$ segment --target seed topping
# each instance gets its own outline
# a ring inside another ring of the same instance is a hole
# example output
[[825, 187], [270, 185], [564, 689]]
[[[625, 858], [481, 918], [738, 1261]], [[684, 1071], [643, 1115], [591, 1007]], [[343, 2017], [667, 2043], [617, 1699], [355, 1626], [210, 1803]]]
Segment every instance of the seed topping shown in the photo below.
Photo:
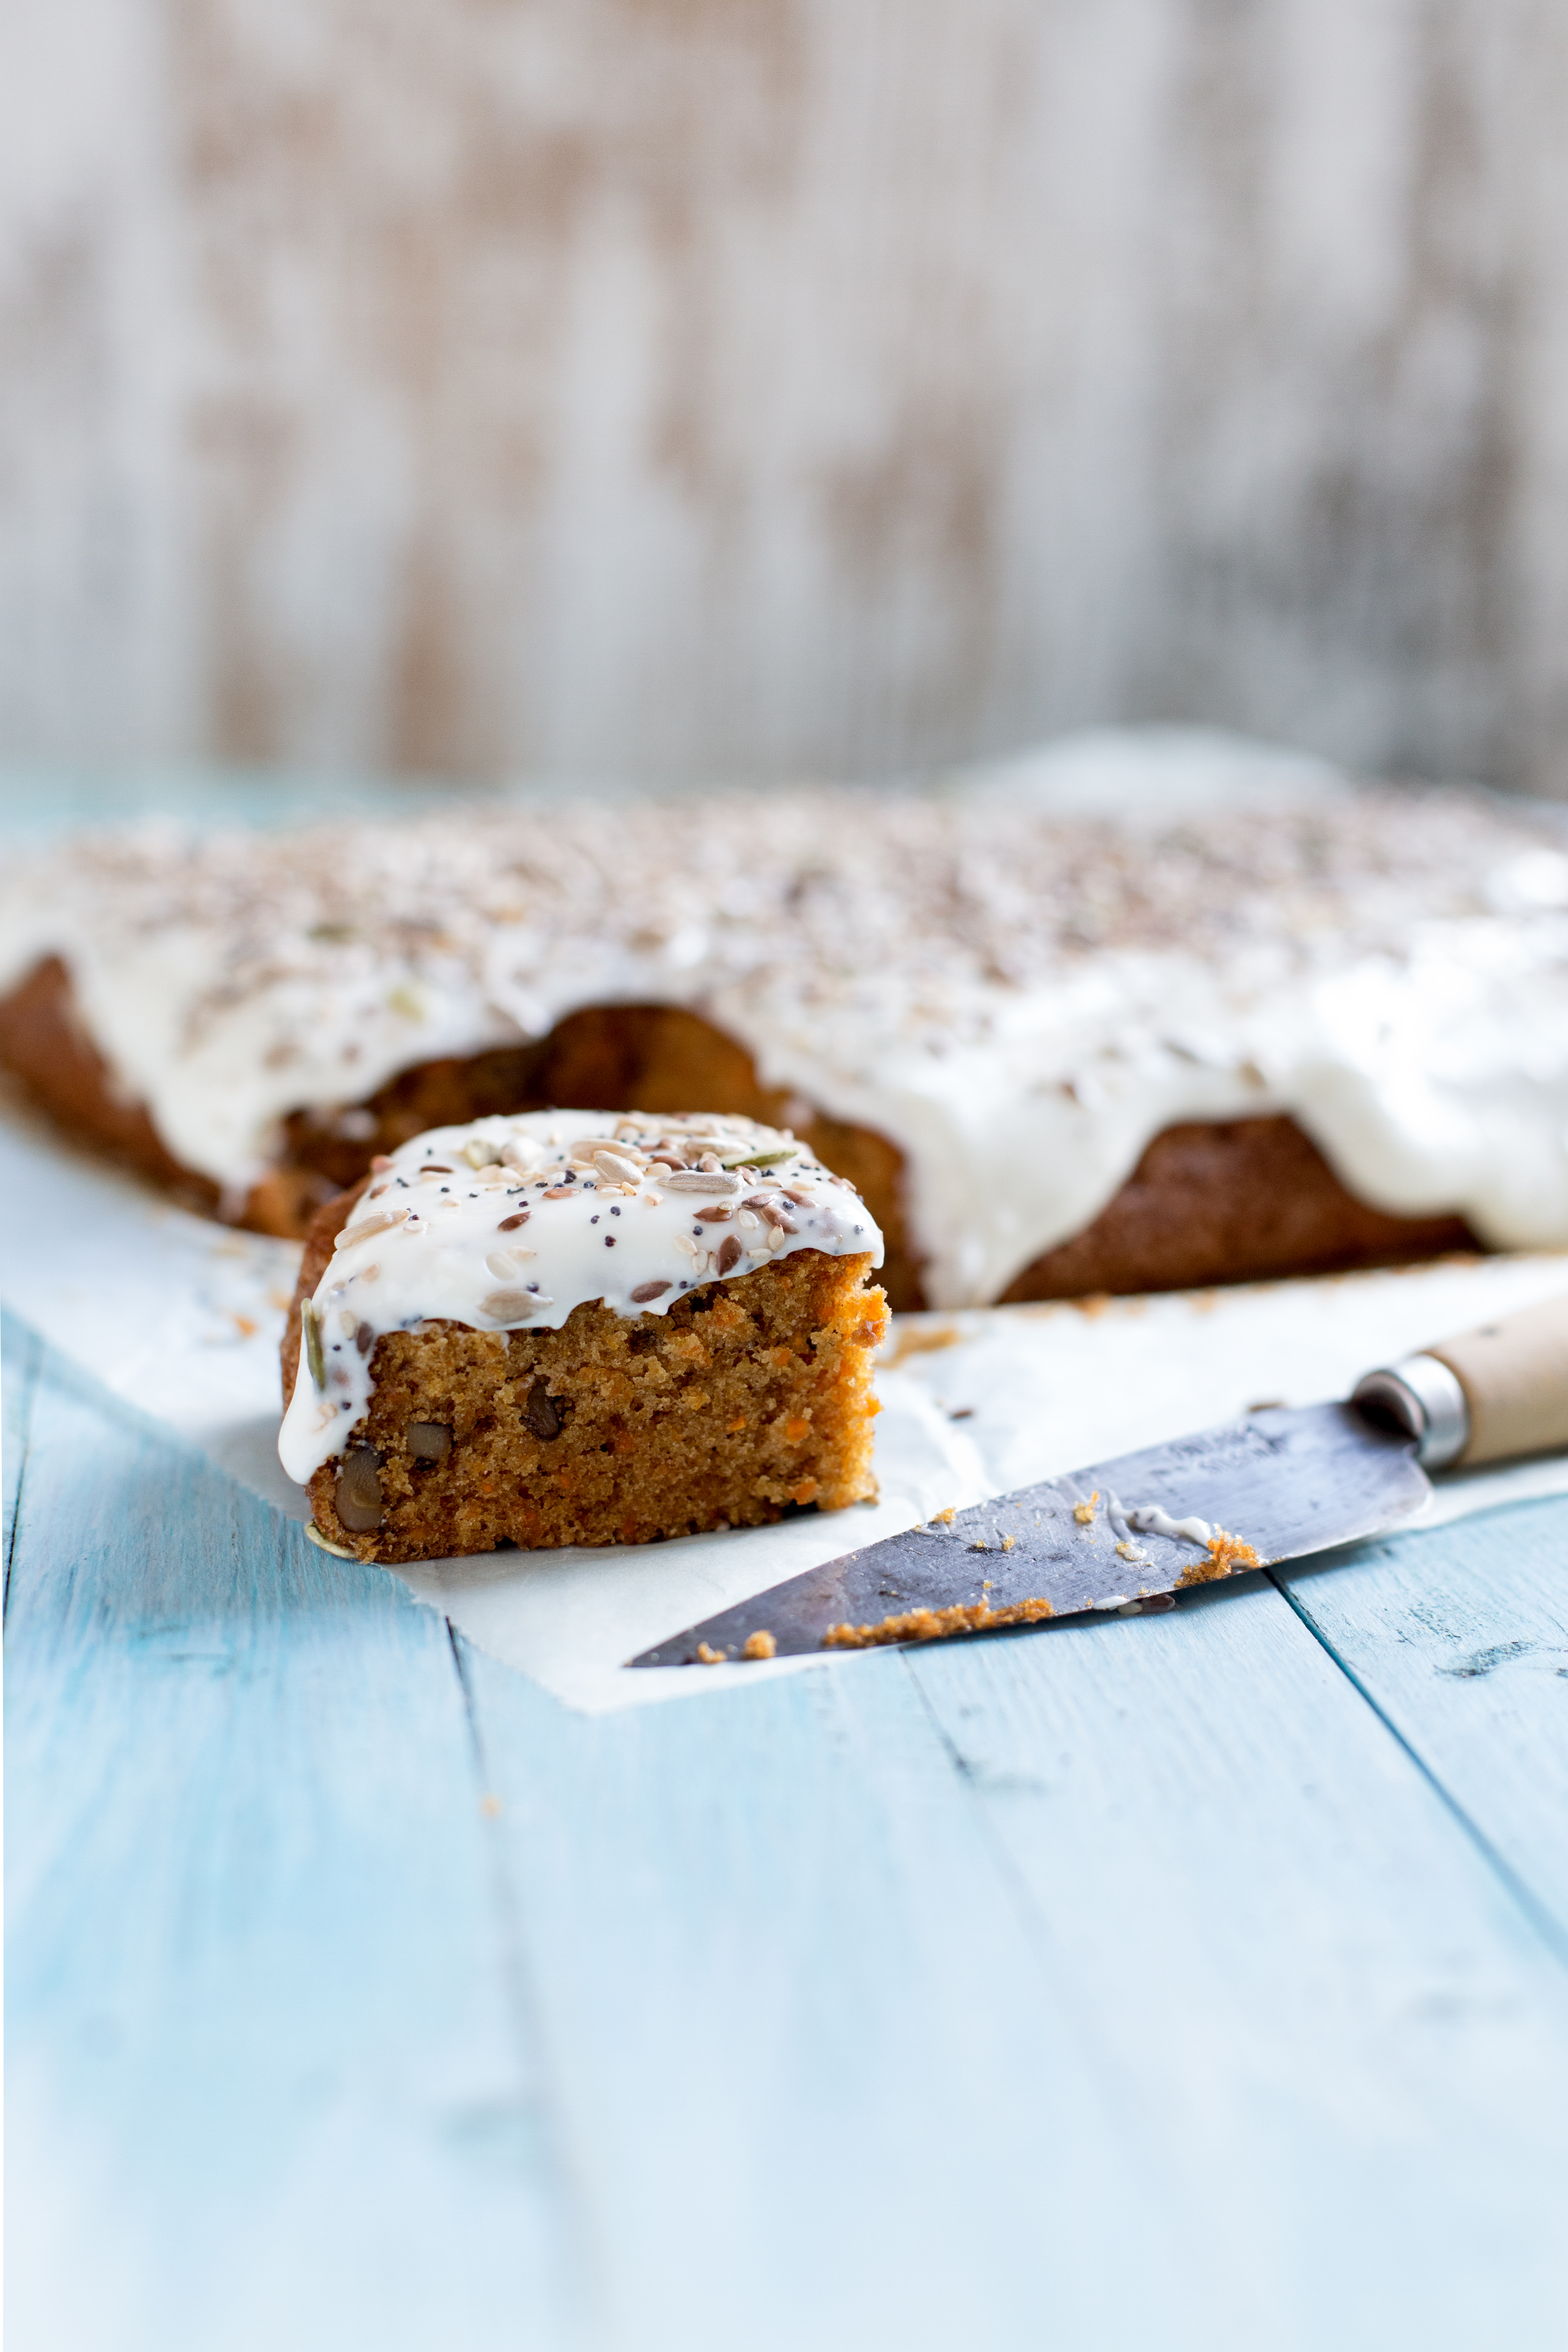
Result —
[[687, 1193], [700, 1193], [732, 1196], [741, 1191], [739, 1181], [716, 1167], [712, 1169], [673, 1170], [662, 1180], [667, 1190]]

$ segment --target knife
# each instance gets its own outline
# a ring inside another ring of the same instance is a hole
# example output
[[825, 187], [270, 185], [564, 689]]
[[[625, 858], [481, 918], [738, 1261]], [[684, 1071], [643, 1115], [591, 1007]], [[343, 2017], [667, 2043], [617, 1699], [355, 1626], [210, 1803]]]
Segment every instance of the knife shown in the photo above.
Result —
[[689, 1627], [627, 1662], [633, 1668], [701, 1664], [910, 1643], [1100, 1611], [1132, 1615], [1173, 1607], [1177, 1591], [1385, 1532], [1416, 1513], [1432, 1491], [1427, 1473], [1568, 1447], [1568, 1295], [1502, 1318], [1363, 1375], [1348, 1401], [1295, 1409], [1262, 1407], [1230, 1423], [1083, 1468], [937, 1518], [831, 1560]]

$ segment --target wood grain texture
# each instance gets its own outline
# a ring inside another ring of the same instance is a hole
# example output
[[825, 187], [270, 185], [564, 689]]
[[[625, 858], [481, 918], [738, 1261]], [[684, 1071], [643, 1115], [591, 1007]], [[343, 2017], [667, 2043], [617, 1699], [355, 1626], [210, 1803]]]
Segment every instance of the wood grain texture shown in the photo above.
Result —
[[1238, 724], [1367, 764], [1568, 790], [1568, 505], [1567, 18], [1542, 0], [62, 0], [11, 15], [0, 60], [0, 749], [106, 760], [200, 756], [492, 774], [862, 772], [984, 753], [1083, 721], [1167, 718]]
[[532, 2345], [566, 2340], [573, 2194], [532, 2021], [494, 1884], [468, 1728], [444, 1622], [408, 1601], [391, 1580], [330, 1559], [192, 1454], [142, 1431], [51, 1367], [32, 1397], [7, 1625], [7, 1813], [10, 2214], [9, 2339], [31, 2352], [170, 2352], [173, 2346], [275, 2352], [278, 2346], [479, 2344], [511, 2299], [527, 2305]]
[[[1225, 2244], [1210, 2246], [1217, 2331], [1284, 2345], [1470, 2342], [1495, 2325], [1544, 2341], [1554, 2326], [1553, 2286], [1532, 2264], [1525, 2210], [1563, 2163], [1563, 2129], [1532, 2086], [1559, 2063], [1555, 2000], [1535, 1970], [1546, 1949], [1513, 1908], [1494, 1908], [1494, 1881], [1461, 1831], [1433, 1820], [1415, 1769], [1376, 1734], [1326, 1654], [1314, 1661], [1261, 1585], [1195, 1600], [1118, 1643], [1116, 1623], [1030, 1643], [993, 1643], [910, 1662], [1040, 1922], [1079, 1981], [1078, 2031], [1121, 2058], [1129, 2104], [1188, 2217], [1184, 2294], [1203, 2280], [1202, 2215], [1224, 2181]], [[1480, 2279], [1482, 2245], [1507, 2252], [1506, 2320]]]
[[27, 1451], [33, 1402], [36, 1391], [41, 1345], [30, 1331], [19, 1326], [8, 1328], [0, 1343], [0, 1553], [3, 1557], [6, 1596], [14, 1554], [16, 1514]]
[[1563, 1764], [1554, 1727], [1563, 1505], [1540, 1505], [1363, 1551], [1334, 1573], [1200, 1594], [1169, 1615], [895, 1655], [614, 1717], [579, 1717], [447, 1634], [388, 1578], [321, 1555], [197, 1460], [110, 1405], [6, 1326], [6, 1493], [19, 1487], [8, 1633], [12, 2341], [20, 2352], [339, 2352], [452, 2344], [597, 2352], [859, 2352], [867, 2345], [1299, 2352], [1555, 2348], [1568, 2317], [1555, 2252], [1568, 2108], [1568, 1976], [1559, 1936]]
[[1533, 1504], [1497, 1512], [1479, 1528], [1464, 1522], [1277, 1573], [1295, 1605], [1494, 1851], [1532, 1892], [1568, 1953], [1568, 1514], [1552, 1504]]
[[1157, 1618], [879, 1659], [728, 1697], [589, 1722], [562, 1717], [488, 1660], [472, 1659], [479, 1723], [587, 2174], [607, 2180], [619, 2225], [603, 2275], [616, 2344], [714, 2343], [661, 2258], [669, 2244], [700, 2244], [704, 2281], [721, 2307], [767, 2282], [748, 2342], [770, 2348], [817, 2339], [826, 2310], [840, 2341], [1232, 2345], [1469, 2346], [1492, 2329], [1544, 2348], [1568, 2312], [1539, 2256], [1568, 2149], [1557, 2102], [1568, 2063], [1563, 1968], [1417, 1769], [1270, 1586], [1258, 1584]]

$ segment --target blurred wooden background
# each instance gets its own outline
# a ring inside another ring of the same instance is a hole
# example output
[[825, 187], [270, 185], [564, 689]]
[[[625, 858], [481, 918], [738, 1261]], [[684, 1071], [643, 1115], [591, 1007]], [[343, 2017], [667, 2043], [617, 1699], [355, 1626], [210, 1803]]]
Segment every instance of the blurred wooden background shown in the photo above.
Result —
[[1568, 790], [1568, 0], [17, 0], [0, 56], [0, 753], [105, 761], [201, 758], [486, 774], [870, 772], [998, 751], [1086, 720], [1189, 718], [1254, 729], [1373, 766]]

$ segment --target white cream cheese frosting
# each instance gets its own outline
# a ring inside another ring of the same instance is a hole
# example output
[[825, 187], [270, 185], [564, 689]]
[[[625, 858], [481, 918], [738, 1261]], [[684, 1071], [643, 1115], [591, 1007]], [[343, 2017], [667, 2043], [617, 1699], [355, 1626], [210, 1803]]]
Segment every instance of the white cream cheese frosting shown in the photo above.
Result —
[[305, 1310], [298, 1378], [280, 1431], [279, 1453], [287, 1474], [301, 1485], [342, 1449], [369, 1406], [374, 1341], [384, 1333], [448, 1319], [484, 1331], [560, 1328], [579, 1304], [598, 1299], [620, 1315], [664, 1314], [683, 1295], [714, 1278], [738, 1278], [802, 1249], [883, 1259], [883, 1235], [854, 1188], [824, 1168], [791, 1134], [740, 1118], [556, 1111], [494, 1118], [431, 1130], [377, 1160], [371, 1181], [338, 1237], [334, 1255]]
[[1287, 771], [1205, 806], [1189, 776], [1165, 814], [1151, 761], [1151, 788], [1098, 817], [1019, 780], [943, 793], [778, 791], [643, 804], [465, 807], [436, 817], [271, 834], [125, 831], [13, 858], [0, 888], [0, 990], [51, 952], [66, 961], [82, 1019], [126, 1094], [142, 1101], [174, 1157], [242, 1197], [276, 1152], [279, 1120], [302, 1108], [353, 1134], [354, 1105], [411, 1065], [540, 1035], [589, 1004], [664, 1003], [697, 1011], [749, 1050], [765, 1084], [889, 1138], [904, 1155], [904, 1202], [928, 1299], [942, 1307], [993, 1299], [1034, 1258], [1090, 1223], [1167, 1125], [1286, 1111], [1311, 1135], [1352, 1192], [1394, 1214], [1458, 1212], [1492, 1246], [1568, 1244], [1568, 855], [1548, 814], [1457, 792], [1363, 788]]

